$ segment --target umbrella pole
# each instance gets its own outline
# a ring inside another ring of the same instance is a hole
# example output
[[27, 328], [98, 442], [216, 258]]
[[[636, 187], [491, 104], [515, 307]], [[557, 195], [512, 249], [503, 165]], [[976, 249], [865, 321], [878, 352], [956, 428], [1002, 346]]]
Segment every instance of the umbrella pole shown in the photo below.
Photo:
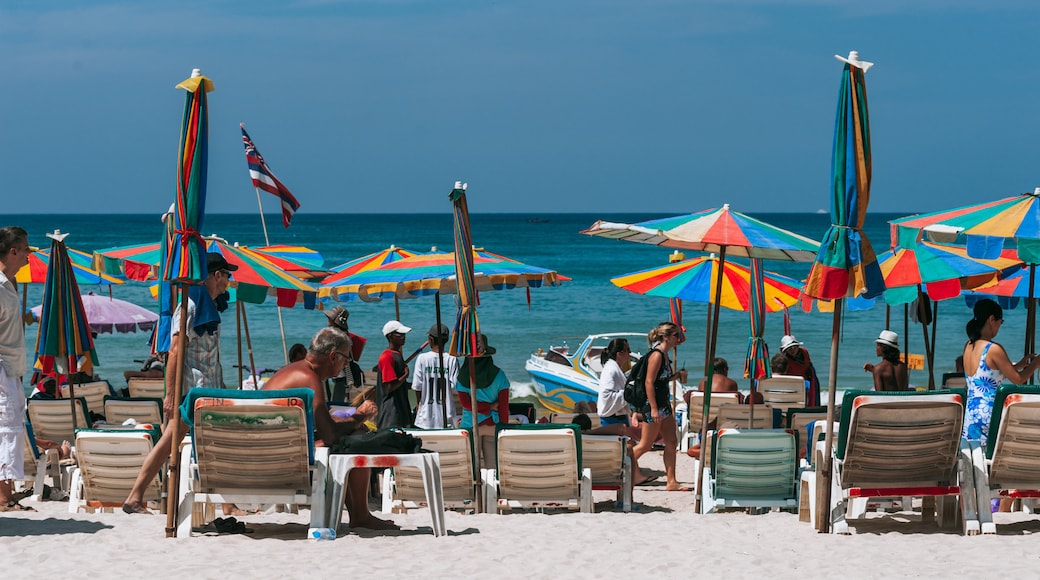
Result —
[[[167, 538], [176, 537], [177, 533], [176, 527], [179, 491], [179, 446], [181, 442], [179, 437], [170, 437], [169, 475], [167, 479], [167, 516], [165, 532]], [[172, 389], [172, 397], [175, 405], [180, 403], [184, 357], [184, 349], [186, 345], [186, 333], [188, 293], [186, 288], [180, 287], [180, 306], [179, 331], [175, 338], [177, 355], [172, 374], [172, 381], [167, 381], [167, 390]], [[178, 432], [180, 419], [175, 406], [174, 417], [167, 417], [167, 429], [174, 429], [174, 433]]]
[[[1035, 343], [1036, 313], [1036, 302], [1034, 294], [1034, 287], [1036, 271], [1036, 264], [1030, 264], [1029, 283], [1027, 302], [1027, 315], [1025, 339], [1024, 355], [1028, 355], [1034, 353]], [[1033, 376], [1030, 377], [1030, 383], [1034, 383]]]
[[929, 364], [928, 369], [929, 381], [928, 390], [934, 389], [934, 374], [932, 370], [930, 362], [932, 358], [932, 345], [930, 344], [928, 330], [928, 323], [924, 314], [924, 295], [921, 288], [918, 284], [918, 298], [917, 302], [918, 316], [921, 322], [923, 333], [926, 360]]
[[714, 305], [709, 303], [711, 333], [709, 333], [705, 370], [705, 386], [703, 399], [702, 420], [700, 431], [701, 458], [698, 463], [695, 492], [695, 510], [699, 515], [702, 510], [702, 492], [705, 451], [708, 445], [707, 434], [709, 419], [711, 390], [714, 368], [715, 349], [718, 327], [718, 320], [720, 309], [720, 300], [723, 278], [722, 274], [725, 263], [726, 246], [721, 246], [720, 251], [716, 280], [715, 297]]
[[886, 303], [885, 318], [885, 330], [890, 329], [891, 319], [891, 306]]
[[395, 320], [400, 321], [401, 316], [400, 318], [399, 298], [396, 293], [396, 290], [394, 295], [395, 315]]
[[836, 384], [839, 349], [839, 338], [844, 298], [835, 299], [832, 328], [832, 339], [828, 381], [828, 398], [823, 459], [817, 484], [817, 490], [823, 485], [823, 494], [817, 492], [817, 500], [816, 510], [819, 520], [819, 533], [829, 533], [831, 520], [830, 507], [831, 497], [833, 428], [836, 399]]
[[[76, 410], [75, 383], [77, 374], [76, 367], [76, 356], [74, 353], [70, 353], [67, 358], [67, 363], [69, 383], [69, 394], [72, 419], [73, 434], [77, 428], [77, 415]], [[89, 424], [84, 426], [84, 428], [89, 427]]]
[[236, 322], [237, 348], [238, 384], [241, 386], [244, 382], [242, 343], [242, 302], [236, 299], [235, 305]]
[[931, 325], [931, 351], [929, 355], [929, 390], [935, 390], [934, 366], [934, 362], [936, 350], [936, 341], [938, 314], [938, 302], [934, 302], [933, 307], [933, 315]]
[[[23, 325], [23, 330], [27, 325], [25, 315], [27, 303], [27, 291], [28, 283], [22, 283], [22, 313], [23, 313], [21, 317]], [[42, 317], [42, 311], [41, 314]]]
[[475, 495], [477, 499], [477, 504], [476, 513], [482, 513], [493, 508], [493, 506], [484, 506], [485, 501], [481, 489], [481, 485], [479, 473], [482, 460], [482, 446], [483, 442], [479, 431], [477, 391], [476, 380], [475, 356], [472, 355], [468, 358], [470, 367], [470, 398], [473, 435], [476, 443], [474, 446], [475, 463], [478, 469], [474, 473], [474, 481]]
[[253, 379], [254, 389], [259, 391], [259, 376], [256, 370], [252, 348], [250, 335], [248, 326], [248, 322], [244, 305], [243, 303], [241, 306], [242, 319], [246, 340], [247, 350], [250, 366], [250, 375]]

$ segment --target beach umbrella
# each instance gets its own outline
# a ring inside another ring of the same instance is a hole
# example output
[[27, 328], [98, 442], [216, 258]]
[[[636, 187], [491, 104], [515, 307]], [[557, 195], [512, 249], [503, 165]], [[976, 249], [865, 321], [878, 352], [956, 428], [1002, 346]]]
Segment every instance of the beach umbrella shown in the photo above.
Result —
[[1033, 192], [953, 209], [906, 217], [891, 221], [893, 243], [903, 238], [924, 234], [936, 241], [951, 242], [956, 241], [964, 243], [968, 256], [979, 258], [993, 258], [1000, 255], [1006, 244], [1013, 246], [1020, 260], [1029, 265], [1031, 281], [1027, 295], [1027, 318], [1024, 351], [1027, 355], [1035, 350], [1036, 307], [1035, 278], [1036, 265], [1040, 262], [1040, 188], [1036, 188]]
[[[278, 264], [287, 264], [284, 259], [273, 261], [265, 254], [244, 246], [233, 244], [215, 236], [204, 237], [206, 251], [221, 254], [228, 263], [239, 267], [232, 275], [232, 285], [236, 290], [236, 300], [251, 303], [263, 303], [269, 294], [276, 296], [278, 307], [291, 307], [302, 302], [307, 309], [314, 309], [317, 290]], [[290, 268], [298, 267], [290, 264]]]
[[[819, 474], [825, 491], [817, 505], [817, 514], [829, 514], [831, 470], [832, 425], [834, 418], [839, 337], [841, 325], [842, 302], [844, 298], [862, 296], [872, 298], [884, 292], [884, 282], [873, 249], [863, 230], [870, 195], [871, 171], [871, 150], [868, 112], [864, 74], [873, 64], [859, 60], [859, 52], [852, 51], [847, 59], [836, 55], [844, 64], [839, 92], [832, 152], [830, 206], [831, 222], [809, 274], [803, 293], [810, 297], [835, 301], [828, 384], [828, 406], [824, 461]], [[820, 532], [829, 531], [829, 517], [823, 517]]]
[[[79, 285], [111, 285], [124, 284], [123, 280], [96, 270], [92, 268], [92, 254], [66, 247], [73, 275]], [[49, 267], [51, 251], [50, 249], [41, 249], [30, 253], [29, 262], [17, 272], [15, 279], [19, 284], [36, 283], [45, 283]]]
[[[651, 220], [634, 224], [599, 221], [580, 233], [596, 236], [674, 248], [718, 253], [721, 265], [725, 263], [727, 255], [740, 257], [797, 261], [812, 261], [820, 245], [810, 239], [731, 210], [728, 203], [721, 207], [687, 215]], [[716, 301], [711, 317], [711, 331], [706, 334], [705, 363], [705, 382], [711, 382], [718, 328], [718, 318], [720, 303]], [[700, 439], [705, 440], [710, 409], [710, 392], [705, 392]], [[723, 276], [716, 277], [716, 295], [722, 295]], [[701, 490], [702, 472], [698, 470], [697, 490]], [[700, 492], [696, 499], [699, 514]]]
[[[184, 353], [187, 316], [187, 285], [200, 283], [207, 278], [205, 243], [201, 236], [205, 212], [208, 154], [208, 93], [214, 89], [213, 81], [202, 75], [199, 69], [194, 69], [190, 78], [179, 83], [176, 88], [184, 89], [186, 93], [177, 163], [176, 194], [172, 212], [167, 223], [169, 243], [165, 244], [160, 271], [162, 280], [180, 286], [180, 328], [177, 337], [179, 344], [178, 353]], [[177, 512], [177, 483], [179, 479], [178, 448], [179, 442], [176, 437], [171, 439], [170, 468], [166, 530], [167, 537], [174, 537], [176, 533], [175, 523]], [[172, 377], [166, 384], [172, 386], [172, 400], [180, 400], [182, 365], [173, 365]]]
[[[150, 331], [155, 325], [159, 317], [155, 312], [132, 303], [115, 298], [88, 293], [80, 296], [87, 322], [91, 331], [98, 334], [125, 333], [135, 332], [139, 329], [143, 331]], [[42, 305], [31, 308], [35, 317], [42, 320]]]
[[[475, 464], [479, 466], [481, 462], [481, 442], [479, 434], [479, 423], [475, 359], [483, 352], [485, 345], [481, 344], [481, 335], [477, 310], [479, 301], [474, 281], [474, 259], [472, 235], [470, 227], [466, 194], [467, 184], [457, 181], [449, 196], [453, 206], [454, 260], [457, 288], [458, 310], [449, 345], [451, 356], [466, 357], [470, 367], [470, 381], [469, 390], [473, 435], [475, 442]], [[478, 513], [483, 509], [479, 504], [483, 503], [480, 492], [475, 494], [478, 499]], [[474, 485], [479, 492], [480, 482], [475, 480]]]
[[77, 426], [75, 407], [75, 377], [78, 372], [91, 373], [98, 361], [73, 268], [64, 243], [67, 235], [56, 231], [46, 235], [51, 238], [50, 261], [44, 288], [39, 331], [36, 343], [36, 360], [34, 368], [42, 372], [68, 375], [70, 388], [70, 403], [74, 430]]
[[330, 270], [324, 268], [324, 259], [319, 252], [304, 246], [294, 245], [281, 245], [277, 244], [250, 248], [254, 252], [262, 255], [268, 261], [282, 270], [304, 280], [312, 280], [318, 278], [324, 278], [330, 274]]
[[322, 280], [322, 285], [329, 285], [359, 272], [373, 269], [384, 265], [393, 262], [416, 255], [417, 253], [391, 245], [389, 248], [360, 257], [331, 268], [333, 274]]

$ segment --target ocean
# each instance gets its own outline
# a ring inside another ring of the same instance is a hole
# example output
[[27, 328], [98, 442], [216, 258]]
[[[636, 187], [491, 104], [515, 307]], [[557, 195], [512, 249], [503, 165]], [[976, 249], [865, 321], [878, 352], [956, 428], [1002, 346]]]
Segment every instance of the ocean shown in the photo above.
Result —
[[[510, 379], [516, 399], [530, 400], [531, 382], [523, 366], [532, 352], [564, 341], [575, 347], [588, 334], [608, 332], [646, 332], [670, 315], [667, 299], [642, 296], [612, 286], [611, 277], [668, 263], [671, 249], [581, 235], [596, 219], [633, 223], [664, 215], [631, 213], [559, 214], [533, 212], [528, 214], [471, 214], [474, 244], [526, 263], [552, 269], [572, 279], [561, 286], [531, 289], [529, 304], [526, 289], [482, 292], [478, 309], [481, 328], [497, 351], [494, 359]], [[280, 215], [266, 215], [271, 244], [302, 244], [322, 253], [327, 268], [394, 245], [417, 252], [452, 249], [452, 214], [297, 214], [288, 230], [281, 226]], [[31, 245], [49, 247], [45, 233], [58, 229], [68, 233], [67, 246], [84, 251], [156, 241], [162, 230], [158, 215], [17, 215], [4, 217], [2, 225], [19, 225], [29, 231]], [[886, 324], [886, 306], [879, 304], [868, 310], [846, 312], [839, 342], [838, 388], [870, 387], [872, 378], [862, 370], [864, 362], [876, 362], [874, 340]], [[252, 352], [257, 367], [274, 369], [284, 364], [278, 318], [272, 297], [265, 304], [246, 304], [249, 340], [242, 339], [242, 353]], [[148, 354], [147, 333], [100, 335], [95, 342], [100, 363], [97, 372], [115, 387], [126, 386], [121, 372], [138, 368]], [[935, 381], [952, 368], [965, 342], [964, 325], [972, 314], [960, 298], [939, 303]], [[827, 385], [833, 315], [793, 307], [790, 312], [792, 331], [810, 352], [823, 385]], [[396, 314], [393, 300], [378, 302], [348, 302], [351, 330], [369, 340], [360, 362], [367, 368], [373, 365], [385, 344], [380, 328]], [[747, 348], [747, 313], [722, 309], [716, 354], [729, 360], [732, 375], [745, 390], [749, 384], [741, 375]], [[679, 347], [677, 362], [687, 368], [692, 379], [704, 372], [706, 304], [684, 303], [684, 312], [688, 341]], [[265, 245], [258, 214], [207, 214], [201, 231], [249, 246]], [[415, 329], [409, 336], [406, 353], [420, 345], [436, 316], [433, 296], [400, 301], [401, 322]], [[830, 223], [828, 214], [776, 213], [748, 215], [819, 241]], [[297, 308], [282, 310], [287, 344], [307, 343], [315, 331], [326, 324], [324, 313]], [[227, 383], [237, 383], [238, 344], [233, 308], [224, 315], [222, 356]], [[904, 307], [891, 307], [891, 327], [911, 353], [924, 354], [923, 329], [911, 321], [908, 341], [904, 328]], [[1000, 338], [1013, 356], [1020, 352], [1024, 334], [1024, 308], [1006, 314]], [[889, 220], [902, 216], [895, 214], [870, 214], [864, 230], [879, 253], [889, 246]], [[111, 288], [115, 297], [155, 309], [146, 284], [130, 282]], [[783, 313], [767, 314], [766, 335], [771, 354], [777, 351], [783, 331]], [[810, 264], [768, 261], [765, 268], [799, 280], [807, 275]], [[455, 314], [454, 296], [445, 296], [441, 303], [443, 321], [451, 326]], [[41, 303], [42, 283], [28, 287], [29, 307]], [[911, 370], [912, 384], [928, 385], [927, 370]], [[27, 328], [27, 348], [34, 353], [38, 325]], [[107, 288], [81, 287], [82, 292], [108, 293]]]

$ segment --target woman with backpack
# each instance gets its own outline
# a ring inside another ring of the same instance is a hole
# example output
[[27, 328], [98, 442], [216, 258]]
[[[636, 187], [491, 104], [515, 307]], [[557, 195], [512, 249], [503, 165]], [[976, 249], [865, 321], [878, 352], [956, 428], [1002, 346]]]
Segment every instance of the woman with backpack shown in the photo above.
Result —
[[679, 343], [679, 327], [671, 322], [662, 322], [648, 333], [648, 342], [652, 349], [644, 356], [646, 358], [644, 386], [647, 399], [645, 404], [636, 410], [643, 415], [640, 440], [633, 450], [634, 456], [637, 460], [651, 448], [659, 436], [663, 437], [664, 445], [663, 458], [665, 467], [667, 491], [690, 491], [678, 483], [676, 476], [677, 429], [670, 401], [670, 382], [677, 379], [684, 379], [685, 369], [673, 373], [672, 364], [668, 357], [667, 352]]

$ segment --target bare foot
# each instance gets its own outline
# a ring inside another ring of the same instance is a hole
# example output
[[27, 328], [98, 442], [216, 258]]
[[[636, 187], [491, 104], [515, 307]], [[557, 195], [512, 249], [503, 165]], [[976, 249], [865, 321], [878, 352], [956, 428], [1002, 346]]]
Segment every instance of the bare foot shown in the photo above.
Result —
[[260, 512], [252, 511], [247, 511], [240, 508], [233, 504], [229, 504], [223, 508], [223, 512], [224, 516], [242, 516], [253, 515]]
[[124, 513], [131, 514], [152, 514], [140, 501], [134, 501], [132, 502], [128, 502], [123, 504], [122, 509]]
[[398, 530], [401, 528], [393, 522], [388, 520], [383, 520], [370, 514], [368, 517], [356, 523], [352, 522], [348, 525], [352, 529], [357, 529], [361, 528], [375, 530]]
[[657, 481], [659, 476], [647, 476], [642, 479], [638, 481], [632, 484], [638, 486], [641, 485], [645, 485]]
[[59, 456], [60, 459], [67, 459], [71, 458], [72, 451], [72, 447], [69, 441], [66, 440], [62, 442], [60, 447]]
[[665, 490], [671, 492], [687, 492], [692, 490], [687, 487], [682, 486], [677, 483], [672, 484], [670, 483], [666, 485]]

